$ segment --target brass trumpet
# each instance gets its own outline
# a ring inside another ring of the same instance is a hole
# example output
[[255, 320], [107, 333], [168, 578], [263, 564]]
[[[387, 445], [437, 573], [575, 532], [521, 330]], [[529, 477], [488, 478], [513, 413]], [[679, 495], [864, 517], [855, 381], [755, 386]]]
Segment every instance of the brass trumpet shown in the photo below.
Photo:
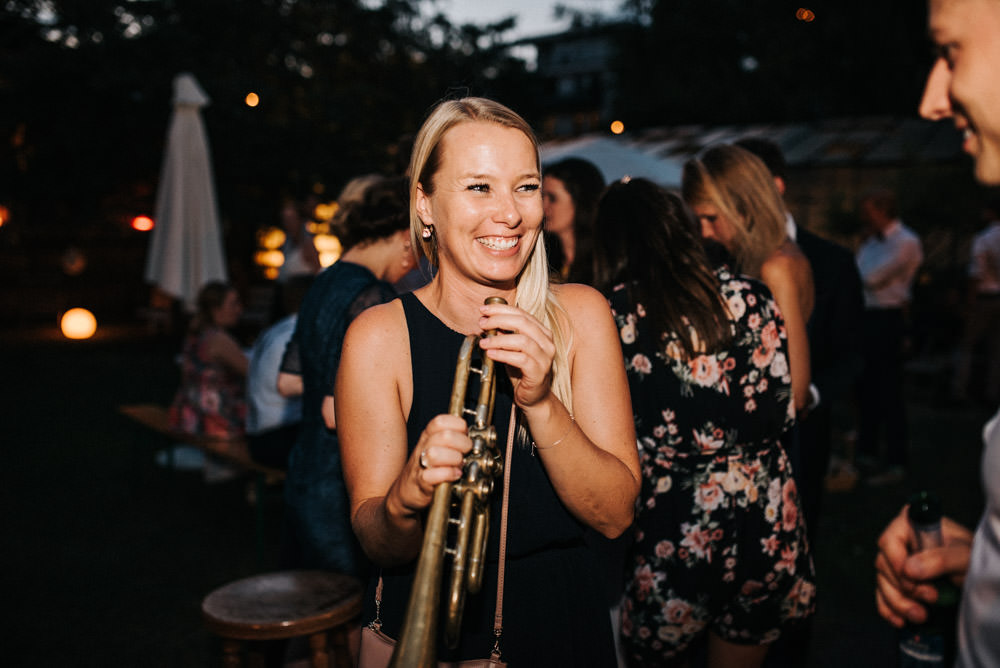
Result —
[[[490, 498], [495, 480], [502, 474], [503, 462], [496, 447], [497, 435], [492, 423], [496, 384], [493, 361], [483, 355], [480, 369], [471, 366], [472, 353], [478, 347], [479, 335], [468, 335], [462, 344], [457, 362], [450, 403], [449, 413], [458, 416], [473, 416], [468, 431], [473, 447], [464, 457], [462, 478], [455, 482], [442, 482], [436, 486], [426, 522], [423, 543], [399, 640], [389, 665], [395, 668], [430, 668], [437, 665], [436, 645], [443, 570], [446, 554], [451, 556], [451, 573], [445, 629], [446, 643], [453, 649], [458, 643], [466, 590], [474, 594], [480, 591], [483, 579], [484, 557], [490, 520]], [[470, 373], [480, 374], [478, 399], [474, 410], [466, 407], [466, 393]], [[447, 546], [448, 525], [454, 526], [454, 547]], [[506, 303], [501, 297], [489, 297], [485, 304]], [[491, 330], [484, 335], [491, 336], [497, 331]], [[454, 509], [458, 517], [451, 516]]]

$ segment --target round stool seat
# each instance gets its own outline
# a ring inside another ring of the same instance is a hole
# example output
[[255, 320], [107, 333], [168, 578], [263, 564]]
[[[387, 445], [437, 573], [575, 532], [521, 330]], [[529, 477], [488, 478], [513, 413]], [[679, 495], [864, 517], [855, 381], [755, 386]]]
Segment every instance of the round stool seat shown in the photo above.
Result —
[[[281, 639], [320, 634], [325, 640], [325, 632], [346, 624], [358, 616], [362, 606], [362, 584], [355, 578], [342, 574], [320, 571], [285, 571], [256, 575], [227, 584], [211, 592], [202, 602], [203, 619], [208, 630], [226, 639], [251, 641]], [[234, 647], [227, 649], [227, 654], [236, 651]], [[325, 646], [316, 648], [325, 653]]]

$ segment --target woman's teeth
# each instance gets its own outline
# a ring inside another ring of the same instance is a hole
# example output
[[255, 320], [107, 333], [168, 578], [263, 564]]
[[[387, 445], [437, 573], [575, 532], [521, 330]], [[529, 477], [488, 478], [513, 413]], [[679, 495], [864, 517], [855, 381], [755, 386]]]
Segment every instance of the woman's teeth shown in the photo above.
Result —
[[514, 247], [517, 242], [517, 237], [481, 237], [476, 239], [477, 242], [493, 250], [507, 250]]

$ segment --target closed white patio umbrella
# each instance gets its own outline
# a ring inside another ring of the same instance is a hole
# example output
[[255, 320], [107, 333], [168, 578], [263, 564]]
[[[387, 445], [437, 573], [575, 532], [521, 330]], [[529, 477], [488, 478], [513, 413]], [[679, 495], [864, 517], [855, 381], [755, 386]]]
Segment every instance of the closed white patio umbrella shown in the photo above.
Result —
[[155, 226], [151, 237], [146, 261], [145, 278], [167, 294], [180, 300], [188, 311], [193, 311], [198, 291], [205, 282], [228, 279], [208, 144], [200, 110], [211, 101], [191, 74], [183, 73], [174, 78], [174, 110], [170, 123], [155, 205]]

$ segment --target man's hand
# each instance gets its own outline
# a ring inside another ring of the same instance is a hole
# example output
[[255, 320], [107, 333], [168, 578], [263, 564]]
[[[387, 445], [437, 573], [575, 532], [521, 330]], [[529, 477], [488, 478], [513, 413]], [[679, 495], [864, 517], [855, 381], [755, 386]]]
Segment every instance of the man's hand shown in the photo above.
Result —
[[961, 586], [968, 568], [973, 532], [947, 517], [942, 519], [943, 546], [911, 554], [911, 546], [915, 545], [915, 536], [907, 516], [908, 507], [904, 506], [902, 510], [884, 530], [878, 541], [879, 552], [876, 558], [876, 602], [879, 614], [898, 629], [908, 622], [921, 623], [927, 620], [926, 604], [937, 601], [938, 592], [932, 581], [948, 575], [957, 586]]

